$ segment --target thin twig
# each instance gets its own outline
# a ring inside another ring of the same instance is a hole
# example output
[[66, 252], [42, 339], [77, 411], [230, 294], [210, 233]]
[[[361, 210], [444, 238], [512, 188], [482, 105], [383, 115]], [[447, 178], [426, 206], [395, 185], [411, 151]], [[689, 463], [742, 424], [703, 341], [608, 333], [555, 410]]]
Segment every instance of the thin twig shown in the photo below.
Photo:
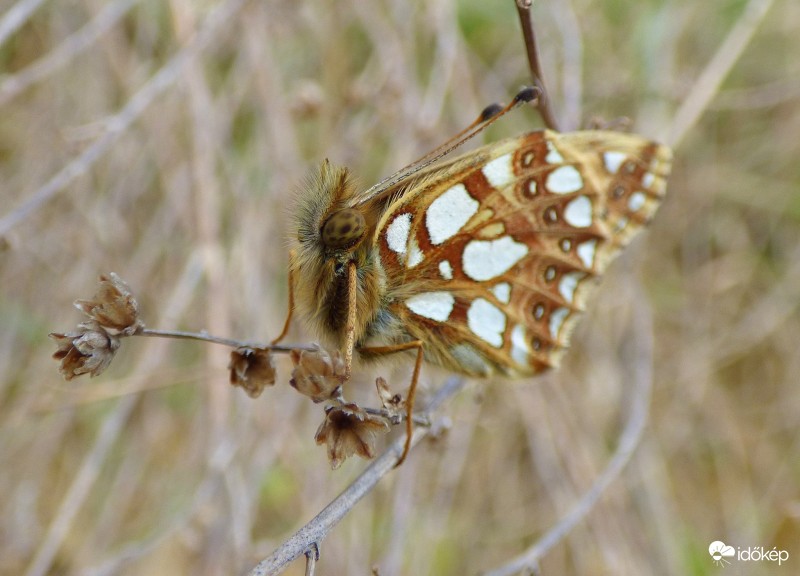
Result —
[[182, 49], [149, 80], [127, 103], [121, 111], [106, 121], [106, 133], [77, 157], [71, 161], [54, 175], [24, 202], [0, 219], [0, 237], [4, 236], [15, 226], [31, 215], [74, 180], [87, 172], [92, 165], [108, 151], [111, 147], [156, 98], [176, 81], [184, 65], [215, 38], [229, 18], [240, 9], [246, 0], [227, 0], [216, 7], [190, 42]]
[[[402, 414], [385, 409], [379, 409], [362, 406], [362, 409], [369, 414], [379, 416], [387, 419], [391, 424], [395, 425], [403, 422], [404, 418]], [[416, 413], [412, 415], [412, 422], [418, 426], [430, 426], [431, 422], [427, 416], [423, 414], [418, 414]], [[341, 403], [347, 403], [343, 399]]]
[[39, 6], [44, 0], [22, 0], [8, 10], [0, 21], [0, 46], [18, 29], [23, 26], [30, 16]]
[[310, 549], [305, 552], [306, 559], [306, 563], [305, 576], [314, 576], [315, 571], [316, 563], [319, 559], [319, 550], [316, 544], [313, 544]]
[[[386, 474], [393, 470], [403, 451], [406, 438], [400, 438], [391, 445], [347, 488], [312, 520], [300, 529], [269, 556], [252, 569], [248, 576], [267, 576], [279, 574], [296, 558], [319, 545], [333, 527], [355, 506], [358, 501], [371, 491]], [[437, 390], [427, 405], [425, 411], [432, 412], [436, 410], [447, 400], [456, 394], [464, 385], [463, 378], [451, 377]], [[417, 444], [430, 432], [431, 428], [426, 427], [415, 429], [412, 441], [412, 448]]]
[[237, 340], [215, 336], [202, 332], [198, 333], [173, 330], [161, 330], [144, 328], [133, 334], [136, 336], [142, 336], [198, 340], [223, 345], [236, 348], [243, 347], [247, 347], [281, 353], [289, 353], [293, 350], [307, 350], [312, 351], [317, 348], [309, 345], [280, 345], [259, 343]]
[[94, 44], [98, 38], [118, 22], [138, 0], [118, 0], [106, 5], [90, 22], [61, 42], [58, 47], [15, 74], [6, 76], [0, 85], [0, 105], [4, 104], [9, 100], [33, 84], [43, 79], [68, 63], [81, 53]]
[[[168, 525], [154, 535], [125, 545], [111, 557], [104, 560], [98, 565], [84, 569], [81, 573], [85, 576], [111, 576], [123, 572], [124, 567], [150, 553], [182, 529], [217, 495], [219, 480], [218, 476], [206, 474], [194, 492], [190, 501], [170, 520]], [[237, 453], [236, 448], [230, 440], [216, 447], [215, 451], [210, 460], [211, 467], [218, 471], [227, 469], [230, 465]]]
[[675, 148], [681, 143], [687, 133], [698, 121], [718, 92], [722, 83], [742, 54], [774, 0], [750, 0], [744, 11], [696, 82], [672, 120], [671, 129], [665, 142]]
[[[49, 572], [59, 549], [67, 536], [78, 511], [90, 494], [90, 490], [97, 478], [111, 447], [121, 434], [139, 396], [133, 395], [122, 399], [106, 418], [94, 442], [61, 502], [25, 574], [27, 576], [43, 576]], [[163, 309], [179, 318], [189, 299], [184, 296], [200, 280], [200, 266], [197, 258], [190, 258], [186, 263], [181, 279], [176, 284], [171, 297], [167, 299]], [[149, 352], [142, 356], [137, 368], [143, 373], [163, 361], [162, 355], [164, 347], [156, 353]]]
[[647, 423], [653, 378], [652, 369], [653, 351], [651, 313], [644, 304], [644, 297], [633, 298], [635, 308], [632, 314], [635, 323], [631, 336], [627, 341], [623, 356], [626, 365], [631, 366], [631, 375], [633, 382], [633, 387], [628, 417], [616, 451], [604, 470], [591, 487], [568, 513], [533, 545], [515, 558], [503, 565], [484, 574], [484, 576], [507, 576], [536, 570], [541, 559], [571, 531], [595, 506], [605, 490], [619, 477], [640, 442]]
[[548, 92], [546, 87], [538, 53], [534, 28], [533, 27], [531, 11], [532, 0], [516, 0], [516, 5], [522, 29], [531, 76], [534, 86], [538, 88], [540, 92], [535, 104], [547, 128], [558, 131], [558, 124], [552, 109]]
[[140, 397], [132, 395], [122, 399], [111, 414], [103, 423], [99, 431], [95, 442], [74, 478], [61, 504], [55, 517], [49, 526], [46, 535], [33, 560], [26, 572], [26, 576], [42, 576], [50, 572], [56, 553], [66, 537], [74, 519], [98, 476], [110, 450], [118, 438], [131, 413]]

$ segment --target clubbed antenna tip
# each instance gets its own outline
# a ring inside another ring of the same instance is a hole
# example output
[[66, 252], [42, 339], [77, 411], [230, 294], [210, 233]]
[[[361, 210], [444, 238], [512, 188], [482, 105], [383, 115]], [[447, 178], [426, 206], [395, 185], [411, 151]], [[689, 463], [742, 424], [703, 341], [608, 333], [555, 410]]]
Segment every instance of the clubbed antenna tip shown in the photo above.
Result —
[[480, 122], [484, 122], [490, 119], [498, 114], [503, 111], [503, 106], [497, 103], [493, 103], [484, 108], [480, 115]]
[[541, 91], [537, 87], [531, 86], [525, 86], [520, 90], [514, 98], [515, 102], [530, 102], [540, 97]]

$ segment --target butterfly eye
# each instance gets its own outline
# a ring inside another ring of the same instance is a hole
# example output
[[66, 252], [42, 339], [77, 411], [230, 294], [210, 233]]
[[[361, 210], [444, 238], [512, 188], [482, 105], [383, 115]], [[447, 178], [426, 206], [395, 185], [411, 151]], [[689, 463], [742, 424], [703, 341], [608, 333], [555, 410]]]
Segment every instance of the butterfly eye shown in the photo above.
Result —
[[352, 247], [362, 239], [366, 230], [366, 222], [362, 214], [354, 209], [346, 208], [335, 212], [326, 220], [321, 229], [321, 238], [322, 242], [327, 248], [338, 249], [344, 249]]

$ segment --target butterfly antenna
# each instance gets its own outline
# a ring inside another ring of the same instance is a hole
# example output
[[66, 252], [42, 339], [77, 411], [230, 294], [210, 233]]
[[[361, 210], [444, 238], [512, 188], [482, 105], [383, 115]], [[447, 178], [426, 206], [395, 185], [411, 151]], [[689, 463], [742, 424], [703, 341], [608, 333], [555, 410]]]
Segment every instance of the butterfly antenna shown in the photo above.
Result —
[[410, 164], [409, 168], [418, 164], [426, 163], [431, 156], [437, 159], [447, 154], [485, 129], [507, 113], [521, 104], [537, 99], [539, 95], [536, 88], [526, 86], [521, 89], [510, 103], [505, 106], [498, 103], [494, 103], [484, 108], [478, 117], [468, 126], [436, 148]]
[[404, 168], [378, 182], [359, 196], [363, 198], [370, 197], [377, 191], [383, 189], [390, 189], [393, 185], [439, 160], [485, 129], [507, 113], [521, 105], [539, 99], [542, 90], [533, 86], [526, 86], [520, 90], [510, 102], [504, 106], [496, 103], [487, 106], [473, 122], [455, 135], [433, 150], [409, 164]]

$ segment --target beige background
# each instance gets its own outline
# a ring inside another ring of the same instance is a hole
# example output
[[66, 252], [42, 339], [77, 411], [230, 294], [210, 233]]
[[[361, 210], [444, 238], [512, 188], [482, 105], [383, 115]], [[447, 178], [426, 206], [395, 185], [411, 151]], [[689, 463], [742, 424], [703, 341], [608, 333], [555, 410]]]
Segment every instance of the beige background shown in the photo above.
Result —
[[[12, 8], [33, 10], [18, 29], [0, 27], [0, 215], [4, 229], [0, 266], [0, 572], [70, 574], [236, 574], [245, 571], [315, 514], [366, 466], [355, 458], [333, 473], [313, 438], [323, 412], [288, 387], [289, 362], [281, 357], [279, 384], [255, 401], [228, 386], [224, 347], [147, 338], [125, 341], [109, 371], [97, 378], [61, 381], [47, 332], [68, 330], [81, 319], [70, 302], [93, 295], [97, 274], [113, 270], [127, 280], [140, 300], [146, 325], [267, 341], [279, 332], [285, 312], [287, 209], [303, 176], [323, 157], [350, 166], [365, 185], [391, 172], [465, 126], [486, 103], [508, 99], [528, 79], [512, 0], [248, 2], [208, 35], [203, 49], [193, 53], [190, 40], [220, 5], [214, 2], [84, 1], [4, 3], [3, 27]], [[535, 7], [542, 54], [558, 116], [571, 129], [596, 116], [633, 118], [636, 132], [677, 143], [669, 195], [652, 226], [610, 270], [579, 329], [562, 370], [531, 382], [473, 382], [444, 411], [453, 423], [449, 435], [419, 448], [323, 542], [318, 574], [415, 574], [470, 574], [500, 566], [559, 521], [602, 472], [615, 450], [634, 389], [632, 373], [652, 365], [652, 403], [645, 435], [632, 461], [589, 516], [541, 561], [542, 574], [719, 574], [706, 551], [710, 541], [789, 550], [789, 565], [735, 563], [742, 574], [788, 574], [800, 571], [800, 329], [797, 308], [800, 291], [800, 5], [794, 0], [737, 2], [540, 0]], [[359, 370], [351, 394], [370, 396], [370, 382], [379, 374], [401, 389], [410, 365]], [[535, 112], [519, 110], [478, 139], [487, 141], [541, 126]], [[445, 375], [426, 368], [425, 383], [440, 383]], [[291, 341], [311, 339], [296, 325]]]

